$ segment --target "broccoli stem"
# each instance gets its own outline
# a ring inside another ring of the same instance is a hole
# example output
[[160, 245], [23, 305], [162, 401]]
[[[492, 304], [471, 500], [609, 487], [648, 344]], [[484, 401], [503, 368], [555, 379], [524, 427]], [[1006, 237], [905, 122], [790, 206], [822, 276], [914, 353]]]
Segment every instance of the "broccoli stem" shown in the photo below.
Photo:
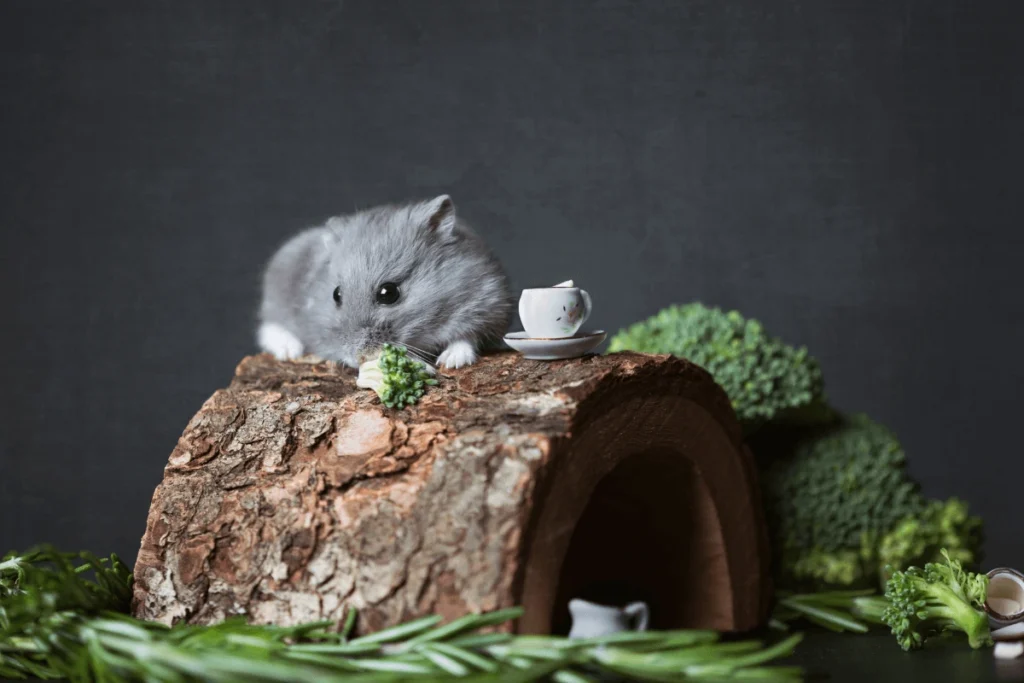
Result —
[[991, 643], [991, 639], [988, 616], [983, 612], [974, 608], [956, 591], [945, 585], [930, 584], [929, 589], [935, 593], [934, 604], [930, 599], [926, 607], [928, 618], [933, 619], [942, 625], [945, 630], [960, 630], [967, 634], [970, 647], [976, 650]]
[[987, 588], [987, 575], [964, 571], [959, 560], [951, 559], [947, 551], [942, 549], [943, 563], [928, 563], [923, 569], [916, 567], [893, 571], [887, 583], [885, 597], [890, 603], [883, 614], [883, 619], [890, 628], [904, 650], [918, 649], [931, 635], [943, 631], [960, 631], [966, 634], [971, 648], [977, 649], [992, 643], [988, 617], [981, 608]]

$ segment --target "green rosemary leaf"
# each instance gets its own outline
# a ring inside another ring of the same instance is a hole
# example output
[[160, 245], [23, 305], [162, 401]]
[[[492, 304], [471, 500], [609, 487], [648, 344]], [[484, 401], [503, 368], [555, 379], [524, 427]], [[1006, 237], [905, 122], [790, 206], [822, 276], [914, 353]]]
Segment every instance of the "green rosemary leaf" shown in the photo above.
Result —
[[525, 657], [513, 657], [506, 658], [506, 661], [514, 667], [525, 670], [536, 672], [543, 671], [546, 673], [560, 668], [561, 663], [548, 661], [547, 662], [537, 663], [535, 661]]
[[[789, 611], [805, 617], [817, 624], [836, 631], [848, 630], [857, 633], [865, 633], [869, 630], [865, 624], [849, 614], [849, 598], [842, 598], [838, 600], [834, 599], [820, 599], [814, 604], [807, 598], [794, 597], [785, 599], [784, 604]], [[838, 609], [834, 607], [847, 607], [847, 612]]]
[[717, 632], [709, 630], [688, 630], [684, 631], [646, 631], [640, 632], [628, 631], [620, 632], [605, 636], [577, 640], [580, 646], [587, 647], [605, 645], [634, 645], [642, 647], [647, 646], [651, 649], [668, 649], [715, 642], [721, 637]]
[[758, 648], [754, 651], [748, 652], [742, 655], [733, 657], [724, 657], [720, 661], [707, 663], [697, 666], [694, 670], [688, 669], [686, 673], [701, 676], [705, 676], [709, 674], [730, 674], [738, 669], [745, 669], [763, 664], [774, 659], [791, 655], [796, 645], [803, 639], [802, 634], [795, 634], [767, 648]]
[[433, 627], [441, 621], [442, 617], [438, 615], [431, 615], [361, 637], [349, 641], [349, 645], [360, 645], [374, 643], [385, 643], [416, 635]]
[[497, 663], [471, 650], [446, 643], [430, 643], [430, 647], [446, 654], [451, 657], [462, 661], [469, 665], [490, 673], [498, 672], [500, 668]]
[[521, 616], [522, 608], [510, 608], [483, 614], [471, 614], [454, 620], [444, 625], [415, 637], [408, 641], [408, 645], [412, 646], [421, 643], [446, 639], [463, 631], [474, 630], [503, 623]]
[[422, 644], [416, 648], [416, 651], [428, 659], [437, 667], [455, 676], [464, 676], [470, 673], [470, 669], [462, 663], [441, 651], [431, 647], [429, 644]]
[[802, 594], [792, 594], [780, 593], [772, 617], [772, 627], [779, 629], [790, 623], [801, 619], [835, 632], [849, 632], [864, 633], [873, 625], [882, 624], [881, 616], [888, 605], [888, 600], [871, 589], [861, 590], [832, 591]]
[[355, 626], [358, 612], [353, 608], [349, 608], [347, 611], [346, 619], [340, 634], [340, 636], [343, 641], [347, 640], [349, 636], [352, 632]]
[[452, 645], [463, 648], [479, 648], [494, 644], [510, 642], [515, 637], [508, 633], [488, 633], [486, 634], [470, 634], [456, 637], [446, 642]]
[[593, 683], [593, 679], [582, 675], [567, 669], [556, 671], [552, 676], [552, 680], [556, 683]]
[[489, 673], [482, 673], [458, 679], [464, 683], [494, 683], [498, 680], [502, 683], [532, 683], [536, 681], [545, 681], [550, 676], [559, 670], [558, 664], [550, 662], [534, 662], [524, 659], [515, 663], [515, 668], [501, 670], [500, 674]]
[[290, 649], [286, 654], [286, 658], [290, 661], [302, 662], [308, 664], [312, 664], [330, 670], [335, 670], [351, 672], [359, 672], [364, 670], [346, 658], [306, 652], [300, 652]]
[[313, 643], [300, 643], [289, 646], [289, 652], [300, 652], [314, 654], [341, 656], [354, 656], [381, 653], [381, 643], [353, 643], [315, 642]]
[[532, 647], [517, 644], [513, 642], [514, 644], [493, 646], [486, 649], [500, 659], [522, 658], [555, 661], [565, 661], [569, 656], [564, 650]]
[[358, 659], [352, 661], [356, 666], [365, 670], [372, 671], [417, 674], [429, 674], [436, 673], [435, 669], [423, 665], [385, 659]]

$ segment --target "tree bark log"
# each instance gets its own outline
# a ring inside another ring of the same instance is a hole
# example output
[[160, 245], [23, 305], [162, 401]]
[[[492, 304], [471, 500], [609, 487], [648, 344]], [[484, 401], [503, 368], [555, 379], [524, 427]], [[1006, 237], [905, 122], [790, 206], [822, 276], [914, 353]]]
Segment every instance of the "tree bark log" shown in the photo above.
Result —
[[523, 633], [566, 632], [568, 625], [567, 600], [575, 596], [606, 603], [643, 599], [651, 605], [652, 628], [702, 627], [745, 631], [763, 622], [770, 598], [766, 535], [753, 462], [725, 394], [703, 369], [678, 358], [624, 353], [545, 363], [502, 352], [443, 376], [415, 407], [396, 411], [383, 408], [372, 391], [356, 389], [354, 372], [328, 363], [278, 362], [263, 354], [243, 359], [229, 387], [216, 391], [185, 428], [155, 492], [135, 571], [135, 616], [166, 622], [212, 623], [240, 613], [256, 623], [290, 624], [319, 619], [342, 620], [348, 607], [359, 609], [358, 632], [367, 632], [430, 612], [449, 617], [520, 604], [527, 610], [516, 628]]

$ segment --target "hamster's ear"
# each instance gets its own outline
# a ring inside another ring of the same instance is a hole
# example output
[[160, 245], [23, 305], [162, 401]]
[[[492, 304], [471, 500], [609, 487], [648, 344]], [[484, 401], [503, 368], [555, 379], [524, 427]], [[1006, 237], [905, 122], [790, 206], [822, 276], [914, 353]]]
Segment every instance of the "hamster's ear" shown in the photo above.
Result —
[[449, 236], [453, 233], [456, 222], [456, 217], [454, 203], [448, 194], [438, 196], [420, 205], [418, 213], [419, 222], [423, 227], [443, 236]]

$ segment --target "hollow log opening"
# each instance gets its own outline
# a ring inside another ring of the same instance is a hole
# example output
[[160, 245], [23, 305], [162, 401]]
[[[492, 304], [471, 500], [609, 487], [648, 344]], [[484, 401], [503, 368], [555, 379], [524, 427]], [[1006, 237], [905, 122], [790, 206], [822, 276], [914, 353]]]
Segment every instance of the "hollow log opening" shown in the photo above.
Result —
[[521, 599], [526, 612], [518, 628], [525, 633], [568, 632], [568, 600], [577, 597], [604, 604], [622, 604], [639, 599], [649, 603], [653, 628], [711, 628], [728, 631], [746, 630], [760, 622], [766, 607], [763, 574], [764, 539], [758, 502], [752, 492], [752, 465], [748, 454], [738, 447], [730, 426], [694, 398], [678, 392], [647, 392], [632, 397], [622, 390], [581, 407], [569, 441], [562, 443], [532, 520]]
[[574, 597], [605, 605], [621, 606], [640, 599], [650, 608], [650, 629], [673, 629], [700, 626], [721, 595], [731, 595], [719, 521], [707, 487], [691, 460], [671, 450], [655, 450], [627, 458], [600, 481], [573, 533], [560, 574], [551, 620], [553, 633], [567, 635], [572, 623], [566, 605]]

